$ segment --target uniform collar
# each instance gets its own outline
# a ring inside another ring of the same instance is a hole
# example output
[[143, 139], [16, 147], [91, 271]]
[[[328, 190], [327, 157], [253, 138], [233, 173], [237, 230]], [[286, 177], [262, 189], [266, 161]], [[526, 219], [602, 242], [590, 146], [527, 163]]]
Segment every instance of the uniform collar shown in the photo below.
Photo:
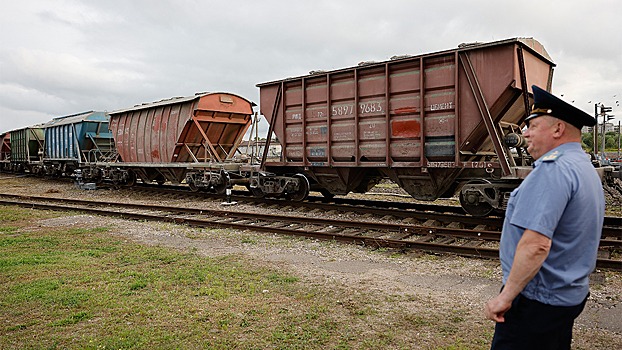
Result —
[[551, 150], [539, 158], [533, 164], [534, 169], [536, 167], [543, 162], [545, 158], [555, 152], [562, 153], [566, 151], [571, 151], [582, 150], [581, 144], [578, 142], [569, 142], [560, 145]]

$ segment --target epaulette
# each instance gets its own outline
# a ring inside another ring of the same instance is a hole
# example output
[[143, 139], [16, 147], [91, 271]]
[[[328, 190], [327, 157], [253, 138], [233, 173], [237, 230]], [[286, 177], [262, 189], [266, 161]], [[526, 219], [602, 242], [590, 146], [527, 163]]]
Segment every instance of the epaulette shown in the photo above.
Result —
[[542, 159], [543, 162], [550, 162], [554, 161], [560, 157], [560, 156], [564, 153], [559, 151], [555, 151], [551, 153], [544, 156]]

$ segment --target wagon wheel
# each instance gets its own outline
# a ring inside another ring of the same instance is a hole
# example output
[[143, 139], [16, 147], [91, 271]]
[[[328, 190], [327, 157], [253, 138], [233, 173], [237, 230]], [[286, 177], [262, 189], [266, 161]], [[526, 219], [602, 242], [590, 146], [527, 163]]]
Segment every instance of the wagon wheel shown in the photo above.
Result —
[[104, 180], [101, 174], [99, 173], [93, 177], [93, 181], [98, 185], [101, 185], [104, 181]]
[[129, 170], [128, 170], [127, 174], [128, 174], [125, 184], [125, 186], [126, 186], [130, 187], [135, 185], [136, 183], [136, 175], [133, 171]]
[[230, 186], [230, 179], [229, 175], [225, 170], [221, 170], [219, 174], [218, 175], [218, 182], [212, 185], [212, 190], [217, 194], [221, 195], [226, 193], [227, 188], [231, 187]]
[[[482, 194], [476, 191], [469, 191], [465, 193], [462, 189], [459, 197], [462, 208], [470, 215], [480, 217], [484, 216], [488, 216], [494, 209], [490, 203], [481, 200]], [[472, 184], [490, 184], [490, 182], [486, 180], [482, 179], [474, 180], [468, 182], [465, 186]]]
[[225, 194], [227, 187], [227, 183], [224, 181], [222, 181], [212, 186], [212, 189], [215, 193], [220, 195]]
[[199, 187], [196, 185], [194, 181], [191, 180], [188, 182], [187, 183], [189, 187], [192, 192], [197, 192], [199, 191]]
[[297, 174], [293, 176], [293, 177], [299, 180], [299, 185], [296, 191], [295, 192], [287, 193], [286, 196], [289, 199], [295, 201], [301, 201], [305, 199], [308, 195], [309, 193], [310, 185], [308, 180], [304, 175], [300, 174]]

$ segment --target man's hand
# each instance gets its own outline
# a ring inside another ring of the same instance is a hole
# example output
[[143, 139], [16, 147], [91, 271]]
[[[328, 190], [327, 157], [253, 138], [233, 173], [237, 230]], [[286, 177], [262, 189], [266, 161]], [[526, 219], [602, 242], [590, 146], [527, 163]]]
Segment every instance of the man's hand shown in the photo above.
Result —
[[486, 303], [484, 311], [487, 318], [496, 322], [500, 322], [501, 323], [505, 321], [504, 314], [511, 308], [512, 300], [507, 301], [502, 294], [500, 294], [494, 298], [490, 300]]

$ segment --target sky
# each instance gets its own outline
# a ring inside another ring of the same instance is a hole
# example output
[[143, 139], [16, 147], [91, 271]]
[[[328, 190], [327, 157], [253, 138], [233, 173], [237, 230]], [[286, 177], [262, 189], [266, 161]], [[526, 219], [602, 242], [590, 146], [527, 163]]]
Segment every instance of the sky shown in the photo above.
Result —
[[553, 80], [553, 93], [593, 116], [595, 102], [613, 107], [614, 123], [622, 119], [622, 108], [619, 101], [622, 95], [622, 0], [602, 0], [445, 1], [387, 0], [233, 0], [221, 1], [197, 0], [1, 0], [0, 5], [0, 132], [45, 122], [55, 117], [91, 110], [111, 111], [176, 96], [190, 96], [197, 92], [226, 91], [241, 95], [259, 104], [259, 91], [255, 84], [308, 74], [311, 70], [330, 70], [354, 66], [361, 61], [384, 61], [395, 55], [416, 55], [456, 48], [460, 43], [493, 41], [519, 37], [532, 37], [542, 43], [556, 64]]

